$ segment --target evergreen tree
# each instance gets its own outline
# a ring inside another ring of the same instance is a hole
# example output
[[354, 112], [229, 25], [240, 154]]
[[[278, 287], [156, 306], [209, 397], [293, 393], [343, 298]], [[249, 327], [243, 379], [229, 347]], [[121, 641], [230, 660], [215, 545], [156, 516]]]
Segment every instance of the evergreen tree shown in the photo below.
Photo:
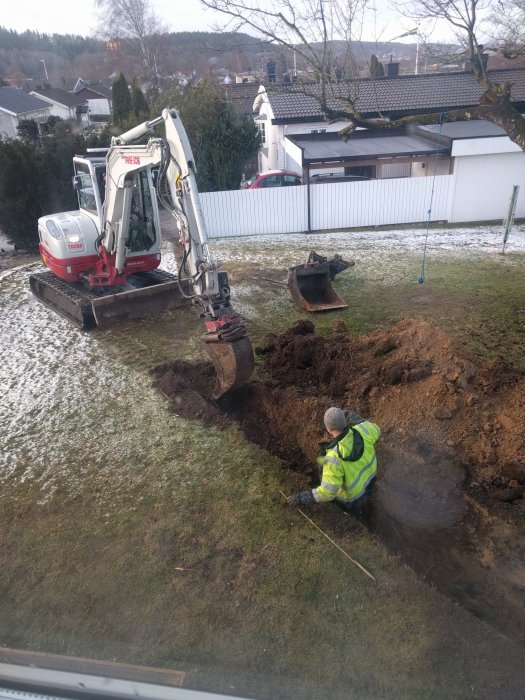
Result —
[[24, 249], [36, 248], [38, 244], [38, 218], [46, 214], [77, 209], [78, 201], [71, 184], [73, 171], [72, 161], [74, 154], [85, 152], [86, 144], [83, 136], [69, 132], [64, 127], [68, 122], [58, 122], [53, 129], [53, 133], [42, 137], [41, 143], [32, 143], [17, 139], [0, 139], [0, 200], [3, 204], [0, 208], [0, 227], [12, 244]]
[[28, 143], [34, 143], [38, 142], [40, 135], [38, 125], [36, 121], [32, 119], [21, 119], [17, 127], [17, 131], [20, 138], [24, 141]]
[[136, 77], [134, 77], [131, 87], [131, 98], [132, 112], [137, 122], [145, 120], [149, 113], [149, 107], [142, 91], [138, 86]]
[[205, 153], [210, 179], [210, 190], [223, 190], [238, 189], [241, 181], [244, 164], [257, 153], [260, 146], [260, 134], [252, 119], [236, 112], [230, 104], [225, 104], [221, 112], [217, 113], [208, 132]]
[[176, 107], [179, 112], [191, 145], [197, 168], [197, 183], [200, 191], [215, 191], [223, 189], [238, 189], [240, 183], [245, 162], [257, 153], [260, 143], [259, 132], [251, 118], [238, 114], [219, 91], [208, 83], [202, 82], [191, 86], [183, 93], [177, 89], [165, 91], [152, 109], [153, 113], [158, 114], [167, 106]]
[[22, 249], [37, 248], [38, 241], [37, 219], [46, 212], [48, 193], [47, 182], [42, 176], [42, 157], [36, 145], [19, 139], [0, 139], [0, 161], [3, 165], [0, 169], [0, 200], [3, 204], [0, 208], [0, 227], [11, 243]]
[[380, 62], [375, 54], [372, 54], [371, 59], [370, 70], [370, 74], [372, 78], [379, 77], [383, 77], [385, 73], [384, 72], [384, 65]]
[[126, 80], [122, 72], [114, 82], [113, 81], [112, 88], [113, 122], [117, 125], [121, 124], [127, 119], [128, 119], [132, 111], [132, 101], [130, 91]]

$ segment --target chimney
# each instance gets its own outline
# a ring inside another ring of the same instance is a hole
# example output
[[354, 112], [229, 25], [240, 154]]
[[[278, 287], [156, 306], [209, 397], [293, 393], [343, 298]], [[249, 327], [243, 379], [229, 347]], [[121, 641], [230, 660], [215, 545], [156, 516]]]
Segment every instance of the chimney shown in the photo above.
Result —
[[270, 83], [275, 83], [276, 81], [276, 65], [275, 61], [271, 60], [266, 62], [266, 69], [268, 81]]
[[399, 62], [394, 62], [390, 61], [387, 65], [387, 77], [392, 78], [398, 77], [399, 75], [399, 66], [400, 66]]

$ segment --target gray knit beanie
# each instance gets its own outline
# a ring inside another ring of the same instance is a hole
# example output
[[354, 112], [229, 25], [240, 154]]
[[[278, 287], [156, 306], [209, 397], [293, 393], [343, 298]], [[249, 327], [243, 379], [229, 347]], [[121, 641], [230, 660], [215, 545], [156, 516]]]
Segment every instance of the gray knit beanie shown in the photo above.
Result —
[[342, 409], [335, 407], [331, 407], [324, 413], [324, 423], [327, 430], [334, 430], [343, 431], [346, 427], [346, 417], [344, 412]]

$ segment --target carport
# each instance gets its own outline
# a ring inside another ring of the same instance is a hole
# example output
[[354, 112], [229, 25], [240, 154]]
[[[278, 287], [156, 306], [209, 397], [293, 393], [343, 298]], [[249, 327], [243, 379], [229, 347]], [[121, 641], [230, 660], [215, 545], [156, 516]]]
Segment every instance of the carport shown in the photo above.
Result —
[[335, 170], [348, 174], [367, 175], [371, 178], [425, 176], [430, 169], [429, 165], [437, 160], [439, 174], [449, 174], [452, 162], [450, 158], [452, 140], [442, 136], [437, 144], [435, 136], [428, 134], [426, 138], [418, 131], [408, 133], [406, 129], [394, 129], [386, 134], [383, 129], [377, 132], [365, 131], [357, 131], [346, 142], [336, 133], [287, 135], [285, 139], [285, 167], [301, 172], [305, 183], [309, 182], [312, 171], [331, 172]]

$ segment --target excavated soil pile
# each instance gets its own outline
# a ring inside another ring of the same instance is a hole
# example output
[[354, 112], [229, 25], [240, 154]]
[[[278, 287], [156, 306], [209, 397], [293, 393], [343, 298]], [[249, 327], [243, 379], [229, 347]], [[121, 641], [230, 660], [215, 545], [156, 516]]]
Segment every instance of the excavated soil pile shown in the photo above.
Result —
[[318, 336], [311, 321], [300, 321], [280, 336], [271, 335], [254, 351], [263, 361], [258, 378], [228, 398], [215, 402], [209, 398], [214, 378], [212, 365], [191, 366], [180, 363], [156, 369], [156, 384], [172, 401], [176, 414], [222, 425], [235, 419], [249, 439], [282, 458], [290, 469], [304, 473], [304, 488], [315, 483], [318, 443], [326, 438], [321, 418], [329, 405], [351, 408], [380, 425], [383, 434], [377, 450], [380, 466], [372, 513], [366, 524], [392, 548], [407, 555], [407, 560], [441, 589], [512, 637], [525, 642], [525, 548], [522, 532], [525, 516], [525, 375], [500, 361], [483, 361], [438, 328], [420, 320], [403, 320], [389, 330], [378, 330], [359, 338], [348, 333], [342, 323], [335, 322], [332, 336]]

